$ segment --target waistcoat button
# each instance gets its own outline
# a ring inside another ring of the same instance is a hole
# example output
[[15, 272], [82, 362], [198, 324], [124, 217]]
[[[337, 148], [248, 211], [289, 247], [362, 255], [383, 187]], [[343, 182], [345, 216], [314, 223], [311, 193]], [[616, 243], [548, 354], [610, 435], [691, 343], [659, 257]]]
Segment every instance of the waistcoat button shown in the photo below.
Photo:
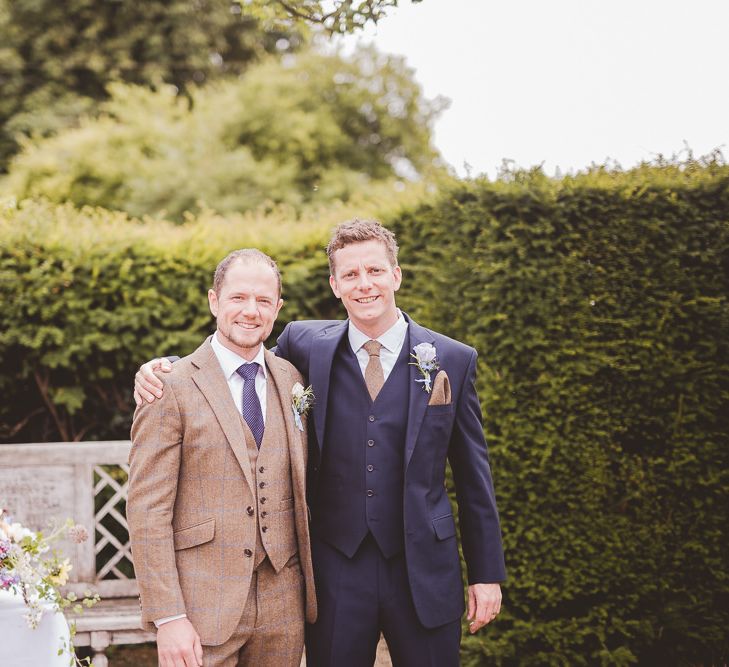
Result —
[[366, 494], [368, 498], [369, 497], [373, 497], [374, 495], [374, 491], [372, 490], [367, 490]]
[[260, 466], [259, 468], [259, 472], [262, 473], [263, 473], [265, 469], [264, 466]]
[[370, 422], [374, 422], [375, 421], [375, 417], [374, 415], [370, 415], [368, 418]]
[[367, 468], [368, 472], [372, 472], [374, 470], [374, 466], [371, 464], [367, 466]]
[[254, 512], [254, 511], [253, 507], [249, 506], [250, 507], [247, 507], [246, 511], [249, 516], [253, 516]]
[[375, 443], [374, 444], [374, 440], [370, 439], [367, 441], [367, 445], [370, 447], [373, 447]]
[[248, 557], [252, 557], [253, 553], [252, 549], [246, 548], [244, 551], [245, 556]]
[[264, 534], [267, 530], [267, 526], [263, 526], [261, 529]]

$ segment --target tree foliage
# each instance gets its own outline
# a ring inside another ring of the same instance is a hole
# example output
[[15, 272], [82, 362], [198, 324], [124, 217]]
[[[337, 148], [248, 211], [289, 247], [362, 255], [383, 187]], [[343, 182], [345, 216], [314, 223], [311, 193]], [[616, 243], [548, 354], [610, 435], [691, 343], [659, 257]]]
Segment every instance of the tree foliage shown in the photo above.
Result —
[[397, 6], [397, 0], [314, 2], [307, 0], [274, 1], [258, 0], [147, 0], [138, 3], [127, 0], [36, 0], [19, 2], [0, 0], [0, 172], [17, 147], [17, 137], [36, 133], [47, 135], [74, 124], [80, 115], [95, 111], [97, 102], [107, 99], [107, 85], [113, 81], [155, 87], [168, 83], [184, 93], [189, 87], [225, 76], [238, 76], [264, 53], [296, 51], [314, 25], [321, 25], [331, 32], [347, 32], [382, 17], [387, 8]]
[[25, 142], [24, 150], [14, 158], [3, 189], [21, 198], [42, 196], [51, 200], [123, 210], [136, 216], [165, 214], [180, 221], [184, 212], [198, 210], [198, 201], [226, 213], [254, 208], [268, 202], [296, 205], [348, 198], [355, 192], [402, 173], [426, 175], [438, 170], [437, 154], [431, 145], [431, 125], [439, 106], [427, 102], [401, 59], [382, 55], [371, 49], [362, 49], [349, 58], [305, 52], [281, 61], [271, 59], [250, 68], [244, 80], [227, 81], [189, 90], [194, 103], [191, 108], [168, 87], [155, 92], [144, 87], [111, 84], [111, 99], [102, 105], [102, 113], [54, 136]]

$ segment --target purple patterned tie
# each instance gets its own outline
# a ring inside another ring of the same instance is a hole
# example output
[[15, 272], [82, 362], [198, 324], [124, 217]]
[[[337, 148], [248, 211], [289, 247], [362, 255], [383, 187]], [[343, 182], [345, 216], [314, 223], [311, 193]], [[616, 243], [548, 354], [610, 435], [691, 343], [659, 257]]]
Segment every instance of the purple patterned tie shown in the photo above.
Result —
[[242, 414], [252, 433], [256, 442], [258, 448], [260, 448], [264, 430], [264, 421], [260, 401], [257, 394], [255, 386], [255, 380], [259, 367], [258, 363], [253, 362], [241, 365], [236, 371], [244, 380], [242, 395]]

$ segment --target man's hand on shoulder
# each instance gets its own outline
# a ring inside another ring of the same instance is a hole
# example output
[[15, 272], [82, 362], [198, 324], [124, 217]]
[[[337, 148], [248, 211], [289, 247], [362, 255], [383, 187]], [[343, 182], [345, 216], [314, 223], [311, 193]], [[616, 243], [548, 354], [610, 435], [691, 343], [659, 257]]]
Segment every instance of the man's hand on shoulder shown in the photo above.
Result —
[[201, 667], [203, 663], [203, 652], [199, 636], [190, 621], [185, 617], [162, 624], [157, 631], [157, 642], [159, 663], [159, 667]]
[[469, 630], [471, 634], [477, 632], [480, 628], [494, 620], [500, 611], [501, 607], [502, 595], [499, 583], [477, 583], [468, 586], [468, 608]]
[[163, 384], [156, 373], [164, 373], [172, 371], [172, 364], [167, 358], [156, 358], [143, 364], [139, 369], [135, 375], [134, 392], [134, 399], [137, 406], [141, 406], [144, 401], [151, 403], [158, 398], [162, 398], [163, 388]]

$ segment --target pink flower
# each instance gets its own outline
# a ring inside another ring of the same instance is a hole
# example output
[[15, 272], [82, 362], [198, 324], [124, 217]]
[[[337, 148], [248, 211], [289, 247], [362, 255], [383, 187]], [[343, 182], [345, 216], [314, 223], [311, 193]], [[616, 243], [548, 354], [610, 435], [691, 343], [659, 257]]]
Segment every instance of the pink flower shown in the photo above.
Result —
[[70, 538], [74, 543], [79, 544], [84, 542], [88, 539], [89, 535], [87, 529], [82, 524], [77, 524], [68, 529], [68, 534]]

